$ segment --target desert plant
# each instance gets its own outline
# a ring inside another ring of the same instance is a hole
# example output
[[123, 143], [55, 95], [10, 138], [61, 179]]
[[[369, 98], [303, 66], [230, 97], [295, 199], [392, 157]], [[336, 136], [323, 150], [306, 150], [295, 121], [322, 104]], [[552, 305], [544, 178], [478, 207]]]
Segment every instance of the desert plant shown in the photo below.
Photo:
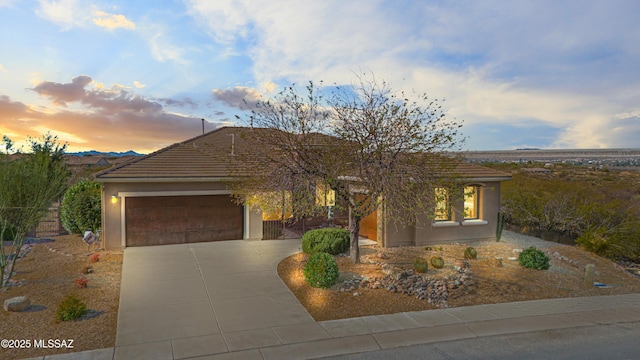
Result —
[[475, 248], [471, 247], [467, 247], [464, 251], [464, 255], [465, 259], [476, 259], [477, 257], [477, 252]]
[[60, 208], [60, 216], [63, 227], [70, 233], [75, 234], [81, 234], [85, 231], [90, 230], [95, 232], [101, 228], [101, 186], [99, 182], [83, 180], [71, 186], [65, 193]]
[[498, 212], [497, 215], [497, 219], [496, 238], [496, 242], [500, 242], [503, 231], [505, 220], [504, 214], [502, 212]]
[[47, 213], [50, 206], [64, 192], [69, 171], [64, 163], [63, 156], [66, 145], [58, 145], [56, 137], [48, 134], [42, 136], [41, 141], [29, 137], [30, 153], [17, 152], [17, 158], [13, 158], [7, 155], [13, 151], [13, 141], [5, 135], [2, 139], [5, 151], [0, 150], [0, 239], [11, 237], [13, 242], [0, 241], [0, 289], [6, 286], [15, 272], [15, 267], [27, 233], [36, 226]]
[[89, 280], [86, 278], [82, 277], [82, 278], [75, 279], [74, 281], [76, 284], [78, 288], [86, 288]]
[[550, 268], [549, 258], [543, 251], [539, 250], [532, 246], [530, 248], [523, 250], [520, 254], [518, 258], [519, 263], [523, 266], [528, 268], [540, 270], [546, 270]]
[[438, 256], [433, 256], [432, 258], [431, 256], [430, 262], [433, 267], [437, 269], [440, 269], [444, 267], [444, 261], [442, 257]]
[[420, 259], [416, 259], [413, 264], [413, 267], [416, 272], [422, 273], [426, 273], [428, 270], [428, 264], [427, 260], [418, 258]]
[[303, 252], [310, 254], [318, 252], [324, 252], [335, 255], [345, 252], [349, 249], [350, 234], [347, 230], [339, 228], [324, 228], [320, 229], [311, 230], [305, 233], [301, 239]]
[[86, 312], [86, 305], [79, 299], [72, 295], [67, 295], [59, 305], [56, 314], [56, 319], [59, 321], [68, 321], [77, 319], [83, 316]]
[[99, 253], [95, 253], [91, 255], [90, 260], [93, 263], [95, 263], [99, 261], [100, 257]]
[[88, 274], [93, 272], [94, 270], [92, 266], [87, 265], [83, 267], [82, 272], [84, 274]]
[[338, 265], [332, 255], [324, 252], [316, 252], [310, 256], [303, 270], [303, 273], [306, 281], [311, 287], [325, 288], [329, 287], [336, 283], [339, 273]]

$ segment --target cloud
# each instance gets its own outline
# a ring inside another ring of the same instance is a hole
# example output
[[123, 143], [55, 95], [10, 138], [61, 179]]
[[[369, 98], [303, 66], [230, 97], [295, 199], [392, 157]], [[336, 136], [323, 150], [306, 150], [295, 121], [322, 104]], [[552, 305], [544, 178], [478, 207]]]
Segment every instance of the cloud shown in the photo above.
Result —
[[[163, 107], [162, 103], [177, 107], [196, 106], [196, 102], [189, 98], [179, 100], [165, 99], [153, 101], [120, 86], [103, 87], [89, 86], [94, 82], [90, 76], [77, 76], [68, 83], [61, 83], [46, 81], [37, 85], [33, 91], [57, 104], [55, 108], [46, 108], [32, 106], [16, 101], [5, 95], [0, 95], [0, 134], [14, 134], [17, 141], [26, 139], [27, 135], [36, 136], [44, 131], [50, 131], [55, 134], [61, 134], [73, 149], [97, 149], [122, 151], [132, 149], [142, 152], [150, 152], [171, 144], [201, 134], [201, 119], [173, 112], [169, 112]], [[80, 105], [70, 110], [72, 104]]]
[[32, 90], [42, 96], [50, 98], [53, 104], [66, 107], [68, 102], [78, 101], [84, 98], [87, 94], [85, 87], [93, 81], [90, 76], [79, 76], [72, 79], [72, 82], [64, 84], [52, 82], [42, 82], [34, 88]]
[[83, 26], [86, 20], [86, 11], [82, 9], [82, 5], [79, 0], [61, 0], [55, 1], [39, 0], [40, 7], [36, 11], [37, 15], [52, 22], [57, 24], [65, 30], [68, 30], [75, 26]]
[[139, 81], [135, 81], [133, 82], [135, 87], [138, 88], [142, 88], [146, 87], [146, 85], [139, 82]]
[[194, 109], [198, 107], [198, 106], [197, 102], [190, 98], [186, 97], [180, 100], [177, 99], [163, 98], [158, 99], [158, 101], [163, 102], [165, 105], [170, 106], [184, 108], [190, 108]]
[[0, 0], [0, 8], [5, 7], [11, 7], [13, 5], [14, 1], [15, 0]]
[[6, 69], [2, 66], [4, 65], [0, 64], [0, 72], [6, 72]]
[[148, 41], [153, 57], [160, 62], [172, 61], [181, 64], [190, 64], [184, 57], [185, 49], [172, 44], [163, 31], [159, 31], [151, 35]]
[[106, 12], [102, 11], [94, 11], [94, 17], [92, 21], [95, 25], [106, 28], [110, 30], [121, 28], [132, 30], [136, 28], [135, 24], [123, 15], [119, 14], [110, 14]]
[[256, 103], [261, 100], [261, 94], [254, 89], [242, 86], [237, 86], [230, 89], [215, 89], [212, 91], [214, 98], [233, 108], [245, 110], [255, 108]]
[[[549, 2], [507, 2], [492, 0], [477, 2], [452, 2], [381, 1], [352, 3], [330, 0], [311, 4], [294, 1], [259, 3], [249, 0], [208, 1], [191, 0], [186, 2], [188, 11], [215, 41], [251, 58], [253, 75], [256, 83], [302, 84], [309, 80], [350, 84], [362, 69], [388, 81], [396, 89], [424, 92], [449, 99], [445, 104], [453, 115], [469, 124], [503, 125], [517, 128], [523, 122], [534, 122], [537, 129], [549, 129], [554, 138], [540, 139], [551, 146], [614, 146], [627, 142], [621, 131], [613, 131], [617, 126], [635, 135], [631, 121], [616, 120], [616, 115], [636, 106], [640, 97], [637, 85], [640, 81], [640, 49], [635, 44], [640, 32], [635, 14], [640, 13], [640, 3], [632, 1], [585, 4], [581, 1]], [[214, 97], [234, 107], [239, 107], [246, 94], [237, 89], [214, 91]]]

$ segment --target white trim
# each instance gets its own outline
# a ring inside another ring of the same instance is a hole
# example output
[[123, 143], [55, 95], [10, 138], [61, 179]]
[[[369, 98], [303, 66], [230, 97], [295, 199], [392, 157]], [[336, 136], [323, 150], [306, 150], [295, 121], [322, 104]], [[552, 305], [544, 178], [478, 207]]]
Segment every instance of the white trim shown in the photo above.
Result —
[[436, 222], [432, 222], [432, 227], [450, 227], [459, 226], [460, 224], [459, 222], [453, 221], [434, 221]]
[[176, 190], [174, 191], [150, 191], [128, 192], [118, 192], [116, 195], [119, 197], [145, 197], [168, 196], [188, 196], [211, 195], [229, 195], [233, 193], [229, 190]]
[[125, 204], [126, 198], [124, 197], [120, 197], [120, 204], [121, 208], [120, 210], [121, 238], [121, 244], [122, 248], [126, 248], [126, 222], [125, 211], [126, 207]]
[[461, 222], [461, 225], [464, 226], [468, 226], [487, 225], [489, 221], [477, 219], [468, 219], [470, 220], [465, 220]]
[[249, 206], [243, 205], [244, 210], [243, 223], [244, 230], [243, 233], [243, 239], [247, 241], [250, 237], [249, 230], [250, 232], [250, 210]]
[[217, 182], [232, 181], [238, 178], [226, 177], [209, 177], [193, 178], [171, 177], [160, 177], [158, 178], [96, 178], [96, 182], [107, 183], [138, 183], [142, 182], [146, 183], [173, 182]]

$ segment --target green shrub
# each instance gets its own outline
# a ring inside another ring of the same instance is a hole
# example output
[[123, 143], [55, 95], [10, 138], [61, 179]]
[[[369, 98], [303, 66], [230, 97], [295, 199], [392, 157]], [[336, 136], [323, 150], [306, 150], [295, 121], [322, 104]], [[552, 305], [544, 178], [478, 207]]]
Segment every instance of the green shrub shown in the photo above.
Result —
[[577, 245], [588, 251], [596, 254], [602, 256], [606, 256], [610, 250], [611, 244], [607, 240], [606, 236], [606, 232], [602, 229], [591, 229], [586, 231], [579, 237], [575, 241]]
[[539, 250], [532, 246], [529, 248], [522, 251], [519, 256], [518, 260], [521, 265], [528, 268], [539, 270], [546, 270], [550, 268], [549, 258], [543, 251]]
[[413, 264], [414, 270], [417, 272], [422, 273], [426, 273], [428, 270], [428, 261], [424, 259], [416, 259]]
[[444, 261], [442, 257], [438, 256], [433, 256], [432, 258], [431, 256], [430, 262], [433, 267], [437, 269], [440, 269], [444, 267]]
[[307, 254], [312, 254], [318, 252], [324, 252], [335, 255], [345, 252], [349, 250], [350, 240], [350, 234], [347, 230], [339, 228], [324, 228], [320, 229], [311, 230], [305, 233], [301, 239], [303, 252]]
[[90, 230], [95, 232], [101, 228], [101, 186], [98, 182], [83, 180], [71, 186], [65, 193], [60, 208], [60, 216], [63, 227], [71, 234], [81, 234], [85, 231]]
[[56, 314], [56, 319], [59, 321], [68, 321], [77, 319], [83, 316], [86, 312], [86, 305], [79, 299], [72, 295], [67, 295], [69, 296], [65, 297], [58, 307]]
[[316, 252], [310, 256], [303, 270], [304, 276], [307, 283], [312, 287], [325, 288], [329, 287], [336, 283], [339, 273], [338, 265], [332, 255], [324, 252]]
[[467, 247], [464, 251], [464, 255], [465, 259], [476, 259], [477, 257], [477, 252], [475, 248], [471, 247]]

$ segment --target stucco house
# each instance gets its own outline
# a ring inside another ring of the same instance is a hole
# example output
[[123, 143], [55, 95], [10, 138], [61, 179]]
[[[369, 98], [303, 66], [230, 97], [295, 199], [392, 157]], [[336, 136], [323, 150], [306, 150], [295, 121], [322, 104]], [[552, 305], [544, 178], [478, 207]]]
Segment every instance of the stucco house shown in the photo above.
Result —
[[[223, 127], [100, 172], [96, 174], [96, 180], [102, 184], [103, 243], [107, 249], [120, 249], [125, 247], [244, 239], [263, 240], [263, 213], [234, 202], [226, 183], [233, 180], [229, 174], [238, 174], [232, 167], [237, 164], [239, 147], [251, 145], [242, 140], [241, 134], [248, 128], [234, 127]], [[420, 245], [450, 241], [494, 238], [500, 199], [500, 182], [511, 179], [511, 175], [470, 164], [461, 164], [458, 170], [464, 179], [457, 194], [442, 193], [436, 211], [436, 219], [429, 219], [427, 213], [418, 224], [398, 228], [386, 220], [381, 210], [363, 220], [361, 234], [378, 241], [382, 246]], [[456, 199], [454, 204], [448, 203], [448, 199]]]

